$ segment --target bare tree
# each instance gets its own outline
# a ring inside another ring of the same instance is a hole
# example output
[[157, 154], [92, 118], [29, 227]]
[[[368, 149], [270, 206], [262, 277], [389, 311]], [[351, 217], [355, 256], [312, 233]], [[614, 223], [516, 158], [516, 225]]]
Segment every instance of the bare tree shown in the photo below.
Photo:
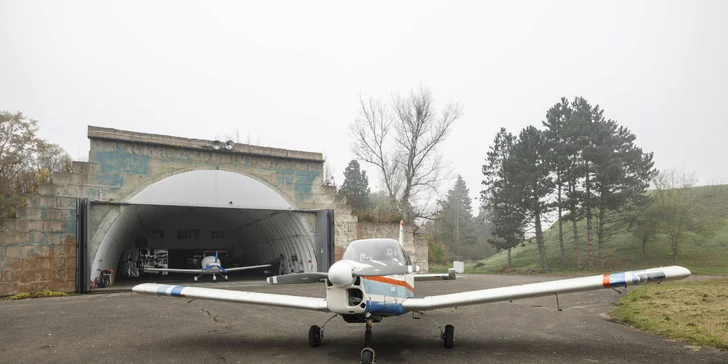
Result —
[[713, 186], [693, 187], [697, 181], [694, 174], [672, 169], [665, 171], [661, 171], [653, 180], [655, 188], [655, 202], [660, 230], [665, 232], [670, 242], [674, 264], [678, 264], [681, 243], [687, 240], [695, 241], [711, 237], [724, 222], [705, 206], [720, 195], [721, 190]]
[[327, 186], [336, 186], [334, 176], [335, 171], [329, 162], [326, 154], [324, 152], [323, 157], [324, 161], [323, 168], [323, 184]]
[[412, 91], [405, 97], [394, 95], [391, 105], [386, 105], [379, 100], [371, 98], [367, 101], [360, 98], [360, 107], [359, 116], [351, 126], [351, 130], [354, 141], [352, 152], [360, 159], [377, 167], [382, 175], [383, 184], [389, 197], [398, 207], [407, 223], [411, 223], [414, 219], [423, 215], [423, 208], [417, 206], [416, 201], [424, 193], [435, 193], [438, 185], [446, 176], [442, 158], [439, 154], [437, 148], [447, 137], [450, 127], [462, 114], [462, 107], [457, 104], [450, 103], [441, 112], [436, 109], [431, 93], [428, 89], [421, 87], [416, 91]]

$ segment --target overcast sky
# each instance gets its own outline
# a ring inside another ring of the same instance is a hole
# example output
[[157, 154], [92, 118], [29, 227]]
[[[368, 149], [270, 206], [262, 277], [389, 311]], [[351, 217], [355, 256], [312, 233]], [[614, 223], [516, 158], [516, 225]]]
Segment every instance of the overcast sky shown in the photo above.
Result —
[[728, 58], [728, 1], [465, 1], [335, 1], [325, 2], [303, 1], [196, 2], [184, 1], [0, 1], [0, 110], [23, 112], [26, 116], [39, 120], [41, 136], [64, 147], [75, 159], [88, 153], [87, 125], [187, 137], [210, 138], [239, 130], [242, 138], [267, 146], [327, 153], [340, 186], [344, 169], [351, 159], [349, 125], [357, 115], [359, 94], [386, 98], [422, 84], [430, 88], [439, 106], [452, 100], [464, 104], [464, 113], [441, 150], [455, 172], [463, 175], [475, 200], [481, 187], [481, 167], [490, 143], [501, 125], [515, 133], [527, 125], [540, 126], [547, 110], [562, 97], [582, 96], [603, 108], [606, 116], [633, 130], [642, 149], [654, 152], [657, 168], [681, 167], [698, 175], [701, 185], [715, 179], [728, 182], [727, 144]]

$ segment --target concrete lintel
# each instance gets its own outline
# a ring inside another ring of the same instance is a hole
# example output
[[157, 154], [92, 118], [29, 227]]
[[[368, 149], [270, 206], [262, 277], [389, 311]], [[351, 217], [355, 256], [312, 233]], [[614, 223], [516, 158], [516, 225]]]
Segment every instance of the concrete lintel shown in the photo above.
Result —
[[[93, 126], [88, 125], [88, 139], [96, 139], [128, 142], [138, 144], [145, 144], [188, 149], [205, 150], [212, 151], [211, 140], [196, 139], [144, 133]], [[224, 149], [217, 151], [223, 153], [232, 153], [273, 158], [279, 158], [295, 160], [299, 160], [323, 163], [324, 159], [322, 153], [299, 151], [276, 148], [256, 146], [238, 143], [235, 143], [233, 149], [229, 151]]]

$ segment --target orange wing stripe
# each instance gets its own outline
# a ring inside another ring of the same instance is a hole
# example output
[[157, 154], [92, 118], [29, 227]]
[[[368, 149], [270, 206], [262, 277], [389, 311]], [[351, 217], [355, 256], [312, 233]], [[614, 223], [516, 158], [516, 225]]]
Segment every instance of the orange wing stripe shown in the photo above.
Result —
[[382, 276], [371, 276], [367, 277], [363, 277], [364, 279], [386, 283], [404, 287], [413, 292], [414, 292], [414, 288], [405, 281], [401, 280], [394, 279]]
[[610, 283], [610, 274], [608, 273], [603, 275], [603, 286], [604, 288], [608, 288], [611, 286]]

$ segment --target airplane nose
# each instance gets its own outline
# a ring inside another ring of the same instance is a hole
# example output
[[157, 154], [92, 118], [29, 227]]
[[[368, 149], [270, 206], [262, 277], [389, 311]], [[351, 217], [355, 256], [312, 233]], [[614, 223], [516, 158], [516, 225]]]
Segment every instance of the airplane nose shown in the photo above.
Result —
[[345, 287], [351, 285], [353, 282], [354, 278], [352, 274], [353, 267], [342, 260], [333, 264], [330, 268], [328, 272], [328, 278], [330, 282], [334, 285], [338, 287]]

